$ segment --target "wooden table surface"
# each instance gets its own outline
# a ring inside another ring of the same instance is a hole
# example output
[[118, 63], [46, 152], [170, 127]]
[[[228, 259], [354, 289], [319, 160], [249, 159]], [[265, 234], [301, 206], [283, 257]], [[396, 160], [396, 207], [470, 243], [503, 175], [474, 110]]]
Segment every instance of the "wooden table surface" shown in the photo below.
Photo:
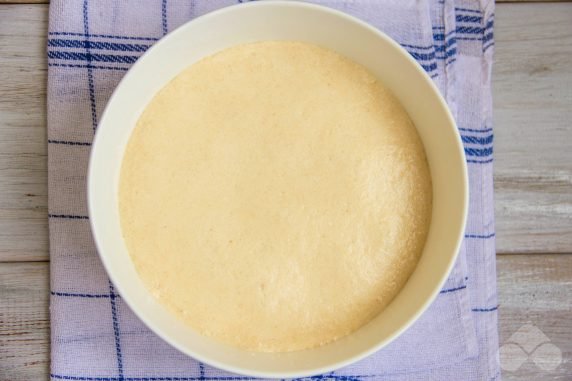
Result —
[[[562, 353], [562, 363], [552, 371], [543, 370], [531, 360], [541, 355], [535, 353], [516, 371], [503, 370], [505, 380], [572, 380], [572, 51], [572, 3], [546, 3], [516, 2], [497, 4], [495, 24], [495, 60], [493, 82], [495, 125], [495, 199], [499, 301], [499, 331], [501, 345], [516, 340], [510, 336], [522, 327], [536, 326]], [[47, 220], [46, 73], [46, 46], [48, 6], [45, 0], [0, 1], [0, 381], [33, 380], [49, 380], [49, 266]], [[517, 361], [517, 353], [502, 358], [506, 369]], [[544, 355], [544, 359], [558, 361], [557, 356]]]

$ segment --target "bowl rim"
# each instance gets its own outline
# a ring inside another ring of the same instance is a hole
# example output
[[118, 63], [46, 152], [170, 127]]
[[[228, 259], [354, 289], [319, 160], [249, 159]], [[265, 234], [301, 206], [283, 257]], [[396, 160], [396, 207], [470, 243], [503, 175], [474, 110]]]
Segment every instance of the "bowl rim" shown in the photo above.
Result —
[[461, 217], [462, 223], [458, 228], [454, 254], [450, 257], [445, 271], [427, 299], [422, 304], [404, 323], [389, 336], [364, 350], [335, 363], [306, 370], [285, 372], [263, 371], [238, 367], [221, 362], [174, 341], [146, 315], [142, 313], [125, 291], [119, 275], [103, 252], [101, 242], [104, 238], [99, 234], [98, 222], [93, 218], [95, 207], [94, 195], [96, 185], [94, 181], [94, 163], [98, 154], [98, 143], [101, 129], [97, 127], [92, 143], [87, 172], [87, 205], [90, 227], [97, 252], [109, 278], [126, 304], [147, 327], [164, 341], [182, 353], [210, 366], [244, 376], [267, 378], [293, 378], [306, 377], [334, 371], [364, 359], [392, 342], [415, 323], [435, 300], [449, 276], [458, 257], [466, 228], [469, 204], [469, 181], [465, 153], [456, 123], [446, 102], [434, 82], [416, 60], [398, 43], [386, 34], [368, 23], [346, 13], [326, 6], [299, 1], [285, 0], [273, 0], [271, 1], [240, 3], [220, 8], [186, 22], [164, 36], [139, 57], [116, 86], [106, 104], [98, 123], [98, 127], [105, 123], [109, 107], [114, 101], [120, 88], [133, 73], [133, 68], [141, 64], [145, 57], [152, 54], [167, 40], [183, 31], [190, 24], [235, 11], [239, 7], [294, 7], [328, 13], [333, 16], [341, 18], [373, 33], [379, 38], [396, 48], [408, 61], [414, 65], [440, 104], [450, 125], [455, 129], [456, 142], [455, 147], [459, 156], [463, 161], [461, 168], [462, 184], [463, 188]]

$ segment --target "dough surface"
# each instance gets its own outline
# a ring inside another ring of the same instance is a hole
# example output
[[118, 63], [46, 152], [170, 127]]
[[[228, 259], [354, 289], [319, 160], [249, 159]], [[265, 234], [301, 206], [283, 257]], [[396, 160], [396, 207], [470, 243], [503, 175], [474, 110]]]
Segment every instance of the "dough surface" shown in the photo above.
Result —
[[430, 175], [422, 144], [408, 115], [396, 99], [362, 66], [332, 51], [299, 42], [262, 42], [232, 47], [200, 61], [185, 70], [157, 94], [141, 116], [126, 148], [120, 177], [119, 202], [122, 231], [129, 253], [143, 282], [161, 303], [199, 332], [232, 345], [255, 351], [290, 351], [320, 346], [350, 333], [374, 318], [396, 295], [416, 266], [424, 245], [430, 221], [432, 196]]

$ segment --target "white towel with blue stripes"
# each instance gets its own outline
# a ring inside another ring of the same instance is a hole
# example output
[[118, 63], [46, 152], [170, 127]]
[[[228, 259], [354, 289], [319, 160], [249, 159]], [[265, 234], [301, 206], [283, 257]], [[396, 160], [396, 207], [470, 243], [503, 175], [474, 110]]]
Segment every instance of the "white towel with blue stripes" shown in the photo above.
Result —
[[[53, 380], [133, 381], [248, 380], [202, 364], [178, 352], [149, 331], [132, 313], [110, 283], [96, 253], [88, 221], [85, 190], [86, 172], [91, 143], [102, 110], [122, 76], [144, 51], [165, 34], [187, 21], [212, 10], [239, 2], [235, 0], [51, 0], [48, 45], [48, 94], [49, 214], [51, 263], [51, 376]], [[493, 0], [318, 0], [314, 2], [341, 10], [364, 20], [388, 34], [410, 52], [434, 80], [454, 113], [465, 148], [470, 178], [470, 209], [465, 238], [456, 266], [441, 293], [425, 314], [403, 335], [384, 349], [360, 362], [343, 369], [314, 378], [328, 380], [500, 380], [498, 355], [497, 306], [493, 207], [491, 77], [494, 6]]]

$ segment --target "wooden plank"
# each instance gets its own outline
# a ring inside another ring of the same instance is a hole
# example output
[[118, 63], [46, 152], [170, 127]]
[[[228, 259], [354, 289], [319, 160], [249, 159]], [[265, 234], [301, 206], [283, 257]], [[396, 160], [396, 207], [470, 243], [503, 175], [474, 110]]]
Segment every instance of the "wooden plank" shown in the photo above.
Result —
[[[498, 267], [500, 344], [508, 345], [512, 334], [528, 323], [538, 327], [549, 340], [562, 351], [562, 357], [568, 360], [555, 370], [548, 373], [539, 368], [530, 360], [513, 372], [503, 371], [503, 380], [567, 380], [572, 371], [572, 322], [569, 312], [572, 308], [572, 300], [569, 296], [572, 285], [572, 256], [560, 254], [554, 255], [528, 255], [502, 255], [498, 257]], [[48, 312], [48, 263], [35, 262], [33, 263], [0, 263], [0, 381], [39, 380], [48, 380], [49, 347]], [[503, 358], [508, 362], [515, 361], [514, 357]]]
[[572, 321], [570, 311], [572, 311], [572, 299], [570, 295], [572, 288], [572, 255], [557, 254], [529, 255], [506, 255], [498, 256], [497, 265], [498, 272], [500, 341], [504, 368], [517, 364], [522, 357], [522, 352], [503, 351], [503, 346], [520, 340], [519, 345], [533, 344], [535, 334], [523, 341], [511, 336], [520, 329], [525, 329], [529, 334], [532, 330], [526, 328], [537, 327], [562, 353], [563, 363], [553, 371], [549, 372], [540, 368], [532, 361], [535, 356], [549, 360], [557, 360], [556, 356], [547, 355], [543, 357], [532, 348], [529, 359], [516, 371], [503, 371], [503, 380], [525, 380], [529, 381], [560, 380], [569, 380], [572, 373]]
[[49, 372], [49, 313], [48, 308], [49, 296], [48, 263], [36, 262], [28, 263], [0, 263], [0, 381], [7, 381], [47, 380]]
[[572, 67], [570, 59], [572, 55], [572, 4], [499, 4], [496, 9], [495, 22], [495, 59], [493, 78], [494, 112], [495, 116], [495, 186], [497, 233], [497, 251], [505, 253], [548, 252], [572, 252], [572, 152], [569, 147], [572, 136]]
[[47, 214], [46, 121], [46, 61], [45, 56], [47, 28], [47, 5], [0, 5], [0, 207], [0, 261], [19, 260], [45, 260], [48, 256]]

